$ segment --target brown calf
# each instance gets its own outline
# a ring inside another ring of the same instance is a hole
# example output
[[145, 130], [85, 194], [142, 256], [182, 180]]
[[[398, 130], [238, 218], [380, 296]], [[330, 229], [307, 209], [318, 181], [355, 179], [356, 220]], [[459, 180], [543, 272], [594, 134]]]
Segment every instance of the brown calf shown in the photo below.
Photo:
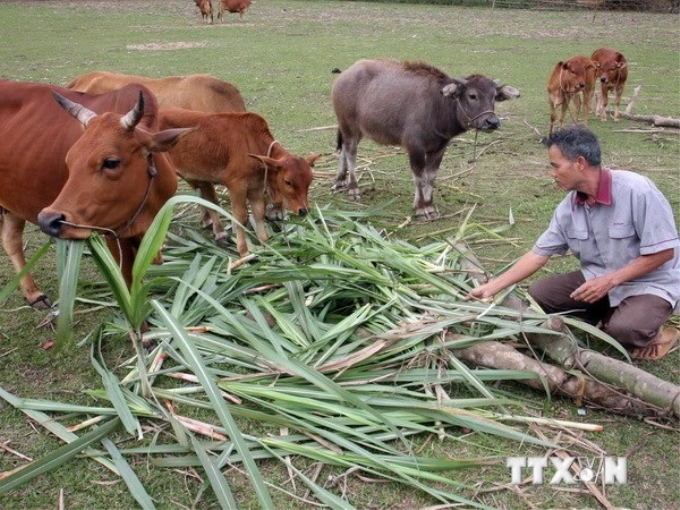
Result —
[[[576, 56], [564, 62], [560, 61], [555, 66], [549, 78], [547, 87], [551, 111], [549, 133], [552, 133], [557, 114], [557, 107], [562, 106], [559, 118], [559, 126], [562, 127], [564, 123], [564, 118], [570, 102], [573, 101], [575, 108], [574, 123], [578, 122], [582, 101], [584, 106], [584, 124], [588, 125], [589, 107], [594, 89], [596, 66], [593, 61], [584, 56]], [[580, 99], [583, 92], [583, 101]]]
[[[224, 113], [212, 114], [185, 110], [178, 108], [160, 109], [159, 118], [162, 129], [185, 127], [196, 128], [184, 136], [169, 153], [176, 172], [200, 190], [203, 197], [217, 204], [214, 184], [223, 184], [229, 191], [233, 215], [236, 221], [237, 248], [241, 257], [249, 252], [243, 228], [247, 219], [247, 200], [250, 203], [259, 240], [264, 243], [268, 237], [264, 224], [265, 210], [264, 194], [269, 193], [272, 202], [298, 215], [305, 215], [308, 211], [308, 190], [313, 177], [312, 168], [319, 155], [314, 155], [304, 158], [289, 153], [271, 134], [265, 119], [254, 113]], [[218, 240], [227, 236], [214, 212], [213, 225]]]
[[622, 54], [612, 49], [606, 48], [602, 48], [597, 50], [592, 54], [591, 59], [598, 66], [596, 77], [600, 80], [601, 86], [599, 97], [597, 98], [596, 111], [602, 121], [606, 121], [607, 117], [606, 109], [608, 104], [608, 92], [613, 89], [615, 106], [614, 121], [620, 120], [620, 102], [628, 75], [628, 68], [626, 59]]
[[239, 13], [241, 20], [252, 3], [251, 0], [220, 0], [220, 11], [218, 15], [218, 19], [224, 19], [224, 12], [226, 11], [230, 13]]
[[208, 18], [210, 23], [211, 25], [214, 20], [213, 12], [213, 8], [211, 0], [194, 0], [201, 14], [204, 21], [208, 23]]

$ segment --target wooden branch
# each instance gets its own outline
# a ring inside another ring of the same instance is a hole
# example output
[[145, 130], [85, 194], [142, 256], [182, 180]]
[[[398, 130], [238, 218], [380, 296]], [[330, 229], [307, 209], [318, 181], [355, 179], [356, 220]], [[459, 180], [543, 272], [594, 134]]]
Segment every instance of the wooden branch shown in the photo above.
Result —
[[630, 120], [650, 123], [654, 126], [661, 127], [680, 128], [680, 119], [658, 115], [636, 115], [631, 113], [633, 107], [639, 96], [641, 86], [636, 86], [633, 93], [625, 110], [626, 111], [621, 112], [621, 117]]
[[633, 95], [632, 95], [626, 108], [624, 113], [628, 114], [631, 112], [634, 105], [638, 98], [640, 90], [641, 90], [641, 86], [638, 86], [634, 88], [634, 90]]
[[576, 343], [576, 339], [570, 333], [559, 316], [552, 316], [542, 325], [562, 335], [547, 335], [527, 334], [528, 341], [545, 352], [545, 354], [568, 370], [577, 369], [593, 377], [598, 380], [621, 389], [623, 394], [628, 394], [640, 399], [661, 410], [671, 411], [676, 417], [680, 417], [680, 387], [646, 372], [633, 365], [601, 354], [595, 351], [579, 348]]
[[680, 119], [669, 117], [665, 117], [658, 115], [636, 115], [625, 112], [621, 112], [621, 117], [630, 120], [642, 122], [650, 123], [654, 126], [661, 127], [680, 128]]
[[532, 372], [538, 374], [542, 378], [530, 378], [517, 381], [532, 388], [543, 391], [547, 388], [551, 394], [566, 396], [575, 400], [578, 406], [586, 403], [594, 407], [603, 409], [624, 415], [639, 416], [657, 416], [663, 413], [639, 400], [631, 398], [626, 394], [590, 378], [568, 373], [562, 368], [539, 361], [522, 353], [509, 345], [501, 342], [491, 341], [480, 343], [465, 349], [453, 351], [454, 356], [478, 366], [506, 370], [518, 370]]
[[[553, 366], [524, 355], [512, 347], [498, 342], [485, 342], [466, 349], [455, 351], [455, 355], [467, 361], [491, 368], [527, 370], [540, 374], [548, 383], [550, 392], [569, 396], [576, 399], [577, 403], [583, 402], [621, 414], [647, 416], [651, 415], [662, 416], [670, 414], [680, 417], [680, 387], [660, 379], [632, 365], [593, 351], [579, 348], [575, 339], [559, 316], [552, 316], [542, 325], [559, 334], [526, 334], [528, 341], [545, 352], [548, 357], [560, 364], [563, 368]], [[462, 255], [461, 268], [469, 273], [473, 279], [481, 283], [486, 281], [486, 273], [476, 257], [467, 246], [457, 243], [456, 247]], [[502, 305], [520, 311], [528, 307], [519, 297], [511, 293], [503, 300]], [[539, 379], [527, 379], [520, 382], [538, 389], [544, 389], [543, 385]]]

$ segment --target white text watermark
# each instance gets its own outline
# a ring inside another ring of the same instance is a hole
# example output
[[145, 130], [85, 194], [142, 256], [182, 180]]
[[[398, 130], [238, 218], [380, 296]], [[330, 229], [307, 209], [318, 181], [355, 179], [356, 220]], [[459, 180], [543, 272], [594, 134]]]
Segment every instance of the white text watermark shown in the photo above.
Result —
[[[627, 483], [627, 459], [623, 457], [595, 457], [591, 458], [579, 457], [569, 457], [563, 458], [555, 456], [549, 457], [512, 457], [507, 459], [506, 465], [511, 471], [511, 484], [516, 485], [522, 483], [523, 470], [531, 470], [533, 484], [542, 484], [547, 483], [551, 485], [585, 483], [603, 483], [609, 485]], [[580, 469], [573, 470], [574, 466]]]

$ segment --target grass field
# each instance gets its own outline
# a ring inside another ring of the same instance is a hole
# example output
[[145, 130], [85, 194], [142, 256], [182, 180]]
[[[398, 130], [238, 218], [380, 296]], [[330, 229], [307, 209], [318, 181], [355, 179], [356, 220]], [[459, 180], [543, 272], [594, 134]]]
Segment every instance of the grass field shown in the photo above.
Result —
[[[242, 92], [247, 108], [267, 118], [273, 133], [292, 153], [322, 153], [309, 197], [316, 206], [355, 212], [386, 203], [371, 220], [386, 236], [420, 245], [454, 234], [473, 206], [472, 219], [490, 228], [505, 227], [511, 213], [516, 222], [500, 239], [485, 245], [476, 253], [489, 271], [499, 271], [533, 245], [563, 194], [548, 176], [546, 152], [540, 141], [548, 127], [547, 78], [555, 62], [608, 45], [625, 54], [631, 67], [623, 107], [636, 85], [642, 87], [633, 114], [680, 117], [680, 33], [677, 15], [581, 11], [557, 12], [335, 1], [257, 0], [242, 20], [232, 14], [222, 23], [204, 24], [192, 0], [153, 2], [93, 0], [80, 2], [58, 1], [0, 1], [0, 78], [66, 84], [73, 76], [97, 69], [152, 76], [207, 73], [235, 84]], [[330, 192], [336, 165], [334, 117], [329, 98], [336, 68], [345, 69], [358, 59], [375, 57], [428, 61], [456, 77], [479, 72], [518, 88], [523, 97], [496, 105], [503, 126], [495, 133], [465, 134], [451, 144], [444, 159], [435, 190], [435, 201], [443, 219], [424, 224], [410, 220], [414, 187], [404, 151], [363, 141], [359, 148], [361, 203]], [[83, 391], [101, 387], [101, 379], [90, 363], [88, 348], [73, 348], [57, 355], [40, 347], [54, 337], [51, 329], [39, 326], [46, 314], [28, 309], [17, 291], [0, 308], [0, 387], [17, 396], [91, 405], [93, 399]], [[680, 496], [677, 455], [680, 444], [676, 419], [655, 423], [589, 410], [585, 420], [604, 425], [604, 431], [581, 436], [611, 455], [628, 457], [628, 485], [606, 487], [606, 497], [615, 507], [674, 509]], [[652, 129], [646, 124], [626, 120], [603, 123], [593, 116], [589, 124], [602, 141], [604, 165], [636, 171], [651, 178], [667, 196], [680, 220], [680, 139], [677, 131]], [[62, 490], [66, 508], [128, 508], [136, 505], [122, 481], [91, 460], [79, 458], [0, 497], [0, 508], [45, 508], [58, 506]], [[597, 508], [599, 503], [581, 488], [522, 485], [522, 489], [509, 489], [509, 471], [503, 464], [457, 472], [451, 476], [467, 486], [466, 497], [496, 508]], [[193, 468], [162, 469], [138, 458], [134, 468], [159, 508], [210, 508], [219, 506]], [[63, 444], [11, 406], [0, 399], [0, 443], [32, 459], [40, 458]], [[389, 484], [347, 477], [346, 499], [357, 508], [418, 508], [437, 503], [429, 497]], [[526, 405], [549, 417], [579, 421], [574, 403], [558, 399], [544, 402], [543, 395], [503, 385], [526, 399]], [[422, 452], [446, 458], [482, 455], [479, 449], [422, 437], [418, 445]], [[80, 303], [75, 330], [78, 340], [112, 317], [111, 310]], [[42, 258], [33, 274], [50, 297], [57, 298], [58, 281], [53, 256]], [[679, 355], [677, 350], [661, 362], [641, 362], [642, 368], [680, 385]], [[242, 508], [258, 508], [244, 472], [228, 473]], [[513, 443], [482, 435], [480, 441], [500, 455], [543, 454], [524, 446], [515, 452]], [[103, 356], [114, 367], [130, 356], [129, 343], [123, 337], [105, 346]], [[273, 484], [286, 486], [289, 474], [269, 460], [261, 467]], [[0, 473], [14, 469], [26, 460], [0, 447]], [[81, 285], [88, 290], [102, 285], [99, 273], [86, 261]], [[46, 241], [36, 227], [29, 226], [25, 238], [29, 255]], [[0, 256], [0, 287], [14, 275], [4, 251]], [[278, 493], [274, 502], [278, 508], [310, 507]], [[574, 266], [574, 261], [567, 258], [550, 262], [548, 272]], [[193, 209], [187, 209], [183, 223], [197, 222]], [[124, 446], [134, 447], [134, 441], [125, 437]]]

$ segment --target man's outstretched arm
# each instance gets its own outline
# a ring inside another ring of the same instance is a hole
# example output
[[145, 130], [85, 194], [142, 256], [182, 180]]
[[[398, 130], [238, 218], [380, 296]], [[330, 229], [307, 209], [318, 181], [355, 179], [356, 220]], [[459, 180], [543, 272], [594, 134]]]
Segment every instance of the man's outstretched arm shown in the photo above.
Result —
[[527, 278], [543, 267], [548, 261], [550, 257], [538, 255], [531, 250], [522, 256], [511, 268], [501, 275], [474, 289], [466, 296], [465, 300], [491, 298], [496, 294], [506, 288]]

